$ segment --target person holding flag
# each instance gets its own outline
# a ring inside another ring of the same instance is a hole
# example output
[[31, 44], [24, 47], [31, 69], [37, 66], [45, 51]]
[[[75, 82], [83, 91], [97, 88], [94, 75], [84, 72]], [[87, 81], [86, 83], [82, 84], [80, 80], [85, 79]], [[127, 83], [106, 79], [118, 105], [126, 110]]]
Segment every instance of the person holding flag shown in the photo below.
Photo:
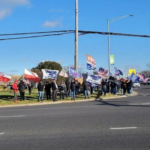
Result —
[[17, 96], [18, 90], [18, 84], [17, 86], [18, 81], [16, 79], [14, 83], [12, 86], [14, 93], [14, 100], [17, 100], [18, 98], [18, 94]]

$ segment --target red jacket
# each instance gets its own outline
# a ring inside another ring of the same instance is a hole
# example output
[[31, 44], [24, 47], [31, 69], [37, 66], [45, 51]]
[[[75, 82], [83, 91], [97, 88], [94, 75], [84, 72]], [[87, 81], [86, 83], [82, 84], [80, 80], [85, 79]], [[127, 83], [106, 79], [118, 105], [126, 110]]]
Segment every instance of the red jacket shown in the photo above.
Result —
[[14, 92], [18, 92], [18, 87], [16, 83], [15, 83], [12, 85]]

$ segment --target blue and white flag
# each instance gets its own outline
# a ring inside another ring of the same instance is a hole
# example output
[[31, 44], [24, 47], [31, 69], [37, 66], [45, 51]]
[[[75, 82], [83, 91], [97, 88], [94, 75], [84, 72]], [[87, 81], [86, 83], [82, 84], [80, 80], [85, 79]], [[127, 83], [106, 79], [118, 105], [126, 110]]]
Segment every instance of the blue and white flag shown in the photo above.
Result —
[[100, 85], [102, 80], [102, 77], [94, 75], [89, 75], [87, 78], [87, 82], [92, 83], [90, 84]]
[[87, 63], [87, 69], [90, 70], [95, 70], [96, 68], [94, 65]]
[[137, 75], [131, 74], [130, 79], [132, 82], [139, 82], [140, 79]]
[[78, 71], [73, 68], [70, 67], [69, 72], [69, 74], [71, 77], [80, 79], [82, 76]]
[[60, 71], [56, 70], [52, 70], [42, 69], [43, 75], [43, 79], [57, 79], [58, 73]]
[[96, 62], [94, 58], [87, 54], [87, 69], [90, 70], [95, 70], [96, 68]]
[[116, 75], [122, 75], [123, 77], [123, 72], [115, 67], [114, 66], [115, 74]]

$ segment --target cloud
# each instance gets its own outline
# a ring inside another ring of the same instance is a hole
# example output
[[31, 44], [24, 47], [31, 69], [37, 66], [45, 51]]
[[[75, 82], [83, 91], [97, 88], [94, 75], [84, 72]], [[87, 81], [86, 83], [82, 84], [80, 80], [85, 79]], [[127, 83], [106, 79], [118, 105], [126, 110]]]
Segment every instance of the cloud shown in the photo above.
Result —
[[11, 14], [14, 8], [21, 6], [30, 5], [30, 4], [29, 0], [0, 0], [0, 20], [4, 19], [6, 17]]
[[42, 26], [45, 27], [53, 28], [58, 26], [61, 27], [62, 27], [62, 25], [61, 20], [56, 20], [52, 21], [46, 21], [45, 24], [44, 22]]

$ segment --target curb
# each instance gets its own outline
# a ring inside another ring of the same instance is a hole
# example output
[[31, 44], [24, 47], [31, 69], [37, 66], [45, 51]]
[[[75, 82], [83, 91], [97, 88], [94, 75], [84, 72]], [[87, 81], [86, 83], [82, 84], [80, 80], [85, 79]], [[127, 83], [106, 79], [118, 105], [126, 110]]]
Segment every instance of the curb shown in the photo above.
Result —
[[[84, 102], [97, 101], [102, 99], [100, 97], [100, 99], [87, 99], [72, 101], [71, 100], [65, 101], [51, 102], [34, 103], [33, 103], [29, 104], [31, 103], [25, 104], [11, 105], [6, 105], [0, 106], [0, 108], [4, 108], [15, 107], [19, 107], [32, 106], [36, 106], [49, 105], [60, 104], [67, 103], [71, 103]], [[139, 95], [138, 94], [138, 92], [133, 92], [136, 94], [126, 96], [126, 94], [124, 97], [124, 95], [116, 97], [112, 97], [104, 98], [101, 100], [107, 100], [111, 99], [109, 100], [116, 99], [125, 98], [135, 96]]]

